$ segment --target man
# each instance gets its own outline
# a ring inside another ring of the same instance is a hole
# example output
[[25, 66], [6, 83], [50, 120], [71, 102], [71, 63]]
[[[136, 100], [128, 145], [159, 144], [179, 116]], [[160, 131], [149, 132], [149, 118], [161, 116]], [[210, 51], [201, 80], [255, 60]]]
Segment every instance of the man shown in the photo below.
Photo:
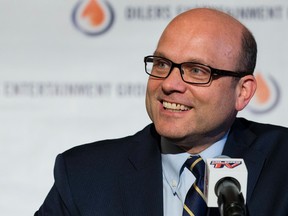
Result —
[[[73, 148], [58, 156], [55, 165], [55, 182], [44, 203], [35, 215], [72, 216], [77, 215], [88, 216], [130, 215], [136, 216], [183, 215], [194, 215], [194, 210], [187, 209], [185, 198], [196, 177], [183, 165], [190, 155], [200, 155], [203, 160], [221, 155], [243, 158], [248, 169], [248, 180], [246, 210], [247, 215], [255, 216], [288, 215], [288, 166], [283, 162], [288, 151], [288, 130], [282, 127], [262, 124], [236, 118], [237, 112], [243, 109], [248, 104], [256, 89], [256, 83], [253, 73], [256, 62], [256, 43], [250, 31], [238, 21], [227, 14], [211, 9], [200, 8], [190, 10], [174, 18], [165, 29], [153, 55], [145, 57], [145, 71], [150, 75], [147, 86], [146, 103], [147, 112], [153, 123], [134, 135], [120, 139], [102, 141]], [[218, 208], [205, 208], [203, 215], [219, 215]]]

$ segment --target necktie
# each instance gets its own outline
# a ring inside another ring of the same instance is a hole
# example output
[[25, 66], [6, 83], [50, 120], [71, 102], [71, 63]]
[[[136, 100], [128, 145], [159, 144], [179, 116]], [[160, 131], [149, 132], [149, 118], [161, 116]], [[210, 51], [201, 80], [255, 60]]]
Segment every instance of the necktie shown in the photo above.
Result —
[[184, 164], [188, 169], [192, 172], [196, 179], [195, 181], [189, 190], [186, 196], [184, 206], [183, 212], [183, 216], [206, 216], [207, 212], [207, 206], [205, 201], [204, 200], [203, 190], [204, 188], [204, 181], [205, 163], [203, 160], [200, 156], [190, 156], [186, 161]]

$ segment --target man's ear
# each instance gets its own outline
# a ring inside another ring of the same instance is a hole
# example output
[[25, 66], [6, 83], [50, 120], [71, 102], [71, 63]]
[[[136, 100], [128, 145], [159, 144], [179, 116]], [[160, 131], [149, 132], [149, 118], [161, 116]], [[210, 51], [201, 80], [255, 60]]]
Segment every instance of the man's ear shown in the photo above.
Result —
[[238, 111], [240, 111], [246, 107], [252, 98], [255, 92], [257, 87], [257, 83], [255, 77], [252, 75], [248, 75], [243, 77], [242, 77], [237, 84], [236, 89], [236, 98], [235, 109]]

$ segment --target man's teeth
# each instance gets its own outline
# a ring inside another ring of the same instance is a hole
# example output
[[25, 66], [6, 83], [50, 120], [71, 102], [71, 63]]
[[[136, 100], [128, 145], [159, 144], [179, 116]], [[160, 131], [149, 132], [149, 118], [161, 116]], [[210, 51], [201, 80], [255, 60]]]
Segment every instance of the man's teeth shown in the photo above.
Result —
[[191, 108], [181, 104], [171, 103], [163, 101], [163, 107], [166, 109], [170, 109], [176, 111], [186, 111], [191, 109]]

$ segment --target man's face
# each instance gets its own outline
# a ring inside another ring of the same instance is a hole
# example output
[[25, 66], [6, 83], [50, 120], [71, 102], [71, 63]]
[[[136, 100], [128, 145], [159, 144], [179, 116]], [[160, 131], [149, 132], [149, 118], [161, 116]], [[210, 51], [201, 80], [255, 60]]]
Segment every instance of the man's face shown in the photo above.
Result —
[[[174, 141], [185, 148], [189, 148], [197, 142], [201, 145], [207, 145], [210, 141], [214, 142], [226, 133], [232, 123], [237, 113], [235, 106], [237, 98], [237, 93], [236, 89], [237, 83], [232, 77], [222, 77], [215, 79], [210, 83], [206, 85], [193, 85], [183, 82], [179, 70], [175, 67], [167, 79], [160, 79], [149, 77], [146, 96], [146, 108], [149, 116], [154, 123], [157, 131], [160, 135]], [[176, 63], [188, 62], [191, 61], [209, 65], [216, 68], [234, 71], [236, 68], [237, 59], [240, 47], [240, 35], [234, 35], [235, 31], [231, 33], [232, 38], [227, 36], [227, 32], [219, 33], [222, 29], [214, 25], [208, 26], [200, 22], [194, 21], [193, 27], [187, 23], [174, 23], [168, 27], [161, 37], [154, 55], [161, 56], [169, 59]], [[178, 27], [182, 24], [182, 28]]]

